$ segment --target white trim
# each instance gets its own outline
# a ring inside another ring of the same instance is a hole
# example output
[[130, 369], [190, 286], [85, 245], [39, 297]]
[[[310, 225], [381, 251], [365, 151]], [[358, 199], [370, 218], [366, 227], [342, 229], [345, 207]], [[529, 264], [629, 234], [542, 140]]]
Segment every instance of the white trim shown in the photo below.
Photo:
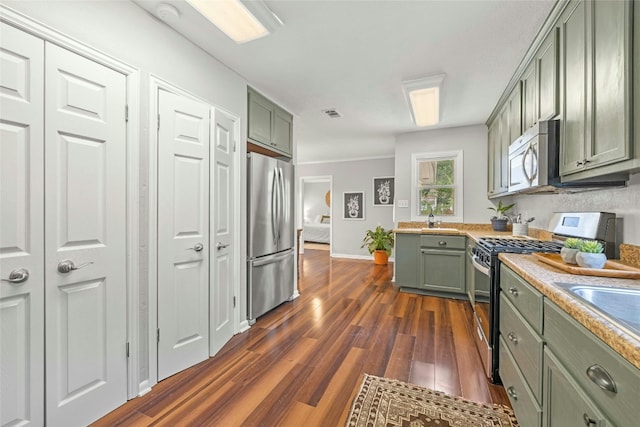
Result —
[[464, 161], [463, 150], [453, 150], [455, 151], [433, 152], [412, 153], [411, 158], [411, 221], [425, 221], [426, 216], [418, 214], [419, 203], [416, 190], [417, 186], [417, 172], [416, 168], [418, 159], [426, 159], [430, 160], [437, 159], [445, 159], [456, 158], [455, 172], [456, 176], [456, 186], [455, 207], [457, 214], [453, 216], [435, 216], [436, 220], [442, 220], [445, 222], [463, 222], [463, 212], [464, 190], [463, 186], [464, 178]]
[[356, 161], [375, 160], [393, 158], [395, 158], [395, 155], [385, 155], [383, 156], [378, 156], [364, 157], [343, 159], [325, 160], [315, 161], [311, 161], [297, 162], [297, 165], [322, 164], [329, 163], [336, 163]]
[[246, 320], [241, 321], [240, 324], [239, 328], [238, 333], [242, 333], [245, 332], [251, 328], [250, 324], [249, 326], [249, 321], [245, 319]]
[[5, 5], [0, 4], [0, 21], [96, 62], [124, 75], [126, 79], [126, 104], [128, 108], [128, 121], [126, 125], [126, 184], [127, 224], [126, 251], [127, 323], [127, 339], [130, 353], [127, 363], [127, 398], [130, 399], [140, 394], [142, 389], [139, 380], [139, 347], [140, 337], [138, 331], [140, 285], [139, 281], [141, 252], [139, 230], [140, 210], [139, 206], [140, 190], [139, 176], [140, 164], [140, 96], [140, 70], [65, 34]]
[[340, 258], [353, 259], [366, 260], [373, 261], [373, 257], [370, 255], [361, 255], [347, 254], [335, 253], [331, 253], [330, 256], [332, 258]]

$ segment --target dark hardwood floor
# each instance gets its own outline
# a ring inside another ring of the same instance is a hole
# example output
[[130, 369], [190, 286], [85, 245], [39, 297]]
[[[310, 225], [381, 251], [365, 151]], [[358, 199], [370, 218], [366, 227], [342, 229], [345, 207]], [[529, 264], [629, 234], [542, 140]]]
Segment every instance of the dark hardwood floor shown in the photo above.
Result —
[[95, 426], [165, 426], [188, 425], [221, 426], [342, 426], [364, 373], [398, 379], [481, 402], [509, 404], [503, 388], [489, 383], [484, 376], [469, 324], [471, 309], [469, 302], [400, 293], [391, 282], [393, 266], [376, 266], [370, 261], [330, 259], [327, 251], [306, 250], [299, 260], [300, 298], [284, 304], [260, 318], [249, 331], [235, 336], [216, 356], [158, 383], [148, 394], [130, 401], [97, 422]]

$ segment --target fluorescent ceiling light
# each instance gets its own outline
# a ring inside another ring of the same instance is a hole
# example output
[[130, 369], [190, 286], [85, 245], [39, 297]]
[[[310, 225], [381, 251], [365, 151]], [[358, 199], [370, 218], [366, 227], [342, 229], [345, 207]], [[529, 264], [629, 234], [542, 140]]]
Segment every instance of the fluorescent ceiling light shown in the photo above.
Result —
[[283, 25], [282, 21], [260, 0], [243, 1], [239, 0], [185, 0], [190, 4], [199, 12], [215, 25], [235, 42], [240, 44], [263, 37], [269, 34], [279, 27]]
[[420, 127], [435, 125], [439, 123], [440, 118], [439, 105], [440, 91], [445, 75], [443, 74], [435, 76], [411, 80], [402, 82], [403, 90], [407, 101], [410, 107], [412, 118], [415, 124]]

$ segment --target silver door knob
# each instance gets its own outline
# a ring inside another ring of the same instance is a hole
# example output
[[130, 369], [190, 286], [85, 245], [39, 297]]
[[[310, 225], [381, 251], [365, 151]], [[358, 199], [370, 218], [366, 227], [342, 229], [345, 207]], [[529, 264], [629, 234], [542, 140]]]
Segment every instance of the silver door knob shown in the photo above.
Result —
[[194, 250], [196, 252], [200, 252], [204, 249], [204, 245], [201, 243], [197, 243], [192, 247], [194, 248], [187, 248], [190, 250]]
[[229, 244], [223, 244], [222, 242], [218, 242], [216, 246], [217, 250], [220, 250], [229, 246]]
[[19, 268], [21, 269], [15, 269], [10, 272], [8, 279], [0, 279], [0, 281], [5, 281], [11, 283], [21, 283], [25, 281], [29, 278], [29, 274], [28, 270], [24, 268]]
[[66, 273], [86, 267], [93, 263], [94, 262], [89, 262], [81, 264], [77, 266], [75, 264], [72, 260], [63, 260], [58, 264], [57, 268], [60, 273]]

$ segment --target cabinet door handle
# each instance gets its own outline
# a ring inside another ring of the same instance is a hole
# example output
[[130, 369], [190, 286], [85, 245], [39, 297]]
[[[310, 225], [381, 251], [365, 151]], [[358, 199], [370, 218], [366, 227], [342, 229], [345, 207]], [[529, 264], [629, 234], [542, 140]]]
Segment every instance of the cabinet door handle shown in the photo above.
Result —
[[613, 393], [617, 393], [617, 388], [615, 382], [609, 373], [601, 366], [597, 364], [595, 364], [588, 367], [586, 373], [590, 380], [602, 389]]
[[446, 246], [447, 244], [447, 242], [445, 241], [440, 241], [437, 243], [441, 246]]
[[588, 416], [588, 414], [584, 413], [583, 415], [583, 419], [585, 426], [589, 427], [589, 426], [598, 424], [597, 423], [596, 420], [593, 419]]
[[506, 391], [509, 396], [510, 397], [515, 400], [518, 400], [518, 396], [513, 386], [509, 386]]
[[514, 287], [510, 287], [508, 290], [509, 293], [515, 296], [519, 295], [518, 294], [518, 289]]
[[518, 340], [517, 336], [513, 332], [509, 332], [507, 336], [509, 340], [510, 341], [515, 344], [517, 344]]

